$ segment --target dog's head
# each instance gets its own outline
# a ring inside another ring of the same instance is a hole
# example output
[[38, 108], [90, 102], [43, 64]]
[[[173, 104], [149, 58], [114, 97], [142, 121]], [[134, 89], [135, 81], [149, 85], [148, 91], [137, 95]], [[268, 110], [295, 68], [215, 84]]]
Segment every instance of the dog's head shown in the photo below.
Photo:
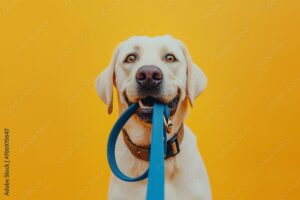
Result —
[[195, 98], [202, 92], [206, 85], [207, 80], [200, 68], [193, 63], [186, 47], [179, 41], [170, 36], [165, 36], [151, 37], [141, 36], [137, 37], [135, 36], [123, 42], [116, 48], [110, 65], [97, 77], [96, 84], [97, 91], [99, 96], [108, 105], [108, 113], [111, 113], [113, 109], [113, 85], [117, 88], [120, 111], [122, 112], [129, 105], [133, 103], [141, 104], [137, 111], [137, 119], [146, 124], [151, 122], [153, 107], [154, 102], [161, 102], [169, 105], [171, 113], [171, 117], [184, 114], [178, 110], [186, 110], [188, 99], [192, 107]]

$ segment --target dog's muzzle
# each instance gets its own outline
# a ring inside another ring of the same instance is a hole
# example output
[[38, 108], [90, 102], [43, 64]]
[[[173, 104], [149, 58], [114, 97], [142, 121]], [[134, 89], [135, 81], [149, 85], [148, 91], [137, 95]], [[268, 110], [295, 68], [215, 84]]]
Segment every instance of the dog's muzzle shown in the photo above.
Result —
[[125, 98], [129, 107], [131, 105], [134, 103], [139, 103], [139, 107], [136, 112], [139, 119], [147, 123], [151, 123], [153, 111], [153, 107], [155, 103], [160, 103], [167, 104], [170, 110], [171, 115], [175, 114], [179, 101], [179, 95], [176, 95], [172, 100], [168, 102], [161, 98], [161, 85], [164, 80], [162, 71], [156, 66], [152, 65], [145, 65], [138, 69], [136, 73], [136, 78], [138, 93], [137, 102], [131, 102], [127, 97], [125, 92]]

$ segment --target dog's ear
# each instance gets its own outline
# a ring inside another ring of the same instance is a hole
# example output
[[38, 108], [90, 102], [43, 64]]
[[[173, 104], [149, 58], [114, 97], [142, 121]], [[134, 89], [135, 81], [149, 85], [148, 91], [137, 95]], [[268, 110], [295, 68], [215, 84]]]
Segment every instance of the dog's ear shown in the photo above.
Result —
[[113, 55], [110, 65], [106, 68], [104, 70], [102, 73], [100, 73], [96, 79], [96, 88], [98, 95], [107, 106], [107, 111], [110, 115], [112, 113], [113, 109], [113, 86], [115, 83], [115, 67], [117, 60], [117, 59], [119, 52], [119, 47], [117, 47]]
[[205, 88], [207, 83], [207, 79], [205, 75], [201, 69], [195, 64], [193, 62], [189, 53], [187, 49], [183, 43], [179, 41], [179, 43], [180, 45], [186, 60], [187, 66], [187, 74], [186, 93], [187, 95], [191, 106], [193, 107], [194, 101], [198, 95], [202, 94], [201, 93]]

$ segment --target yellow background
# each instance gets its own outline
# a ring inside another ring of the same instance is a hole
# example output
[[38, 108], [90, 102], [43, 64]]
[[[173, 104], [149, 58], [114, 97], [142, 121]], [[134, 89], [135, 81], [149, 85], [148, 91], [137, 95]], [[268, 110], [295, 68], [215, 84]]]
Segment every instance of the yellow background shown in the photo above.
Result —
[[[194, 60], [205, 72], [209, 81], [206, 91], [197, 99], [196, 104], [186, 122], [197, 135], [199, 148], [202, 153], [209, 173], [214, 199], [218, 200], [283, 199], [295, 200], [300, 198], [300, 160], [299, 149], [300, 141], [299, 114], [300, 90], [299, 49], [299, 1], [272, 0], [238, 1], [179, 1], [175, 0], [153, 1], [89, 0], [41, 0], [1, 0], [0, 7], [0, 85], [1, 97], [0, 101], [1, 147], [2, 152], [4, 128], [10, 128], [11, 144], [11, 197], [4, 197], [2, 187], [0, 199], [29, 200], [65, 199], [72, 200], [91, 200], [106, 199], [110, 172], [106, 158], [106, 144], [109, 131], [117, 117], [116, 109], [111, 117], [106, 114], [106, 107], [97, 97], [94, 85], [95, 78], [109, 63], [114, 47], [120, 42], [132, 35], [153, 35], [170, 34], [184, 41], [191, 53]], [[1, 172], [0, 181], [3, 188], [3, 153], [0, 153]]]

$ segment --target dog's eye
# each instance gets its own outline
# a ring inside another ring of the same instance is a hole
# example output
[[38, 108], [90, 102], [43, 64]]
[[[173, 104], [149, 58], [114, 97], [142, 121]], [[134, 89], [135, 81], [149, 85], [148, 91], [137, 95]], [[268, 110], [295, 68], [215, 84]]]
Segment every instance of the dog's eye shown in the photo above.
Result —
[[164, 59], [165, 59], [166, 62], [173, 62], [177, 61], [177, 60], [175, 56], [171, 54], [167, 54]]
[[137, 58], [135, 54], [129, 54], [124, 61], [126, 63], [131, 63], [135, 62]]

